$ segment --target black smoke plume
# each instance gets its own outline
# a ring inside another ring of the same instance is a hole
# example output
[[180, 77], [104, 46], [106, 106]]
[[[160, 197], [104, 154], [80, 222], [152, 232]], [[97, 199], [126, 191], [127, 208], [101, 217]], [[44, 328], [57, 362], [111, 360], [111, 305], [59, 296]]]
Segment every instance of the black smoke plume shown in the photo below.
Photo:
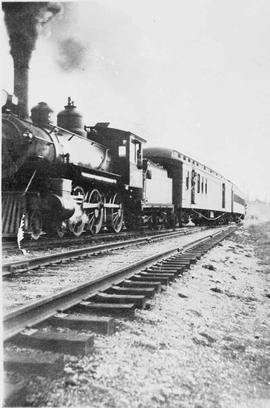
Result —
[[61, 9], [60, 3], [42, 2], [5, 2], [1, 4], [5, 15], [5, 21], [7, 29], [9, 35], [10, 51], [14, 61], [14, 92], [19, 100], [19, 107], [21, 112], [24, 116], [28, 116], [28, 72], [30, 59], [35, 46], [38, 35], [42, 27], [52, 19]]

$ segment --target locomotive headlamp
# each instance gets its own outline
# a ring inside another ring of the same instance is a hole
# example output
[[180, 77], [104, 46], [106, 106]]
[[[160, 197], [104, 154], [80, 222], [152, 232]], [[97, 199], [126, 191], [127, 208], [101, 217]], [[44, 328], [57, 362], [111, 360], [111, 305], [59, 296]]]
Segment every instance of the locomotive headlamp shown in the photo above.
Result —
[[10, 97], [12, 105], [13, 104], [14, 105], [18, 105], [18, 99], [15, 95], [11, 95]]
[[14, 95], [9, 94], [9, 93], [4, 90], [2, 90], [1, 97], [1, 102], [2, 112], [5, 113], [11, 113], [9, 112], [17, 113], [16, 107], [17, 108], [18, 106], [18, 98]]
[[4, 90], [2, 90], [1, 95], [1, 106], [2, 106], [6, 105], [8, 98], [8, 93]]
[[22, 135], [30, 144], [32, 142], [33, 136], [32, 132], [27, 129], [27, 130], [24, 131]]

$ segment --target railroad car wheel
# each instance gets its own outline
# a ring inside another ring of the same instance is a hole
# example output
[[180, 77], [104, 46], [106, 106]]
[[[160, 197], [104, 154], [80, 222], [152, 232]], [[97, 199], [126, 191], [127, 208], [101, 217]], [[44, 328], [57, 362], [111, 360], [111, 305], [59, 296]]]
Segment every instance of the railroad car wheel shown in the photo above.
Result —
[[98, 205], [94, 208], [87, 211], [88, 219], [89, 219], [88, 224], [88, 228], [92, 235], [99, 233], [102, 227], [103, 221], [103, 212], [104, 214], [103, 206], [103, 202], [101, 194], [98, 189], [95, 189], [91, 191], [88, 191], [85, 198], [85, 202], [91, 204], [96, 204]]
[[40, 238], [42, 231], [42, 219], [41, 214], [39, 210], [33, 210], [30, 216], [29, 224], [31, 236], [32, 239], [37, 240]]
[[67, 231], [67, 226], [66, 222], [63, 221], [58, 227], [57, 225], [56, 232], [56, 233], [59, 238], [63, 238], [65, 234]]
[[70, 230], [73, 234], [74, 236], [79, 237], [80, 237], [84, 230], [85, 223], [84, 223], [82, 219], [81, 220], [75, 223], [70, 226]]
[[108, 213], [109, 227], [111, 229], [115, 232], [118, 233], [120, 232], [123, 226], [124, 222], [124, 212], [122, 200], [120, 195], [116, 193], [110, 200], [110, 204], [113, 204], [117, 207], [108, 209]]

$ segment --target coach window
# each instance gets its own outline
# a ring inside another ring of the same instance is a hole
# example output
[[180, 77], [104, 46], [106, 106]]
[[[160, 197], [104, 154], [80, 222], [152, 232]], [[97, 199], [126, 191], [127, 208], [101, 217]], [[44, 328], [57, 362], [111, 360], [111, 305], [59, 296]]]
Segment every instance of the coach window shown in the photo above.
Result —
[[200, 174], [198, 174], [197, 185], [197, 193], [200, 193]]
[[207, 194], [207, 178], [205, 181], [205, 194]]
[[189, 179], [190, 175], [189, 171], [187, 171], [186, 176], [186, 187], [187, 191], [189, 188]]
[[204, 190], [204, 179], [202, 176], [201, 187], [201, 191], [203, 194]]

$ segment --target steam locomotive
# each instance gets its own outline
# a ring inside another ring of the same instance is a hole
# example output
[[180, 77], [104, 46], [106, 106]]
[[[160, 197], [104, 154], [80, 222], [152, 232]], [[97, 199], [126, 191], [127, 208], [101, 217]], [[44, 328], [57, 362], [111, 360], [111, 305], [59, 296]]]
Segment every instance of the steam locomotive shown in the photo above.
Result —
[[41, 102], [31, 110], [31, 120], [21, 116], [11, 95], [5, 94], [2, 110], [2, 236], [15, 235], [20, 227], [34, 239], [38, 239], [43, 233], [56, 234], [62, 238], [66, 232], [79, 236], [86, 232], [96, 234], [105, 229], [119, 233], [124, 227], [128, 229], [144, 225], [154, 228], [171, 227], [192, 221], [196, 223], [226, 223], [230, 221], [238, 221], [244, 218], [246, 204], [242, 195], [233, 184], [211, 169], [172, 149], [151, 148], [143, 149], [144, 139], [130, 132], [110, 127], [108, 123], [98, 123], [94, 126], [83, 126], [83, 118], [70, 97], [66, 106], [57, 116], [57, 125], [52, 122], [52, 110], [45, 102]]

